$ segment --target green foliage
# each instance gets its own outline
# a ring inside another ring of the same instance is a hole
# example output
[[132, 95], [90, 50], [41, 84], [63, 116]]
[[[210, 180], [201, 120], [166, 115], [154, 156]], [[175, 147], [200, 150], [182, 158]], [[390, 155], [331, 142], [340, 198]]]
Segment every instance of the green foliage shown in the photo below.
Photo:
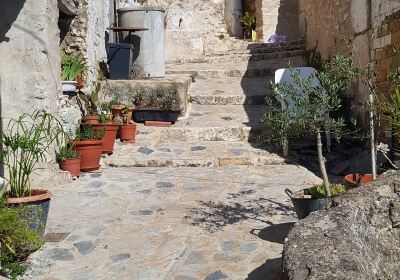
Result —
[[172, 109], [176, 102], [175, 97], [171, 95], [168, 94], [164, 96], [161, 102], [161, 107], [160, 105], [161, 110], [168, 111], [172, 110]]
[[74, 81], [79, 74], [82, 74], [86, 72], [88, 68], [84, 59], [73, 57], [65, 53], [64, 54], [61, 63], [62, 70], [61, 77], [63, 81]]
[[167, 111], [174, 110], [177, 104], [177, 103], [175, 96], [171, 93], [165, 92], [152, 92], [146, 93], [148, 94], [141, 92], [137, 93], [132, 101], [135, 106], [135, 108], [146, 109], [158, 109]]
[[87, 95], [80, 91], [78, 94], [78, 95], [80, 99], [85, 105], [85, 110], [87, 114], [88, 115], [95, 116], [97, 113], [97, 104], [99, 100], [99, 93], [101, 90], [101, 85], [99, 82], [96, 86], [96, 89], [92, 93]]
[[75, 135], [75, 140], [78, 141], [98, 140], [103, 139], [103, 138], [105, 134], [105, 129], [99, 130], [101, 131], [95, 130], [94, 130], [92, 125], [90, 124], [85, 124], [78, 128], [77, 129]]
[[55, 143], [58, 145], [64, 142], [65, 138], [63, 127], [59, 120], [51, 114], [41, 110], [37, 110], [30, 114], [22, 114], [19, 118], [10, 120], [0, 136], [0, 145], [2, 148], [0, 151], [0, 157], [7, 168], [7, 174], [6, 179], [10, 188], [9, 195], [13, 197], [23, 197], [30, 196], [30, 177], [36, 166], [40, 162], [44, 160], [51, 146]]
[[66, 144], [66, 145], [61, 147], [57, 154], [57, 159], [60, 163], [61, 162], [67, 159], [79, 158], [79, 154], [76, 151], [75, 146], [70, 144]]
[[252, 14], [248, 12], [244, 12], [246, 13], [240, 18], [240, 22], [243, 24], [245, 30], [251, 32], [251, 31], [256, 29], [256, 20], [255, 15]]
[[[323, 184], [319, 185], [316, 185], [311, 188], [309, 188], [305, 194], [311, 195], [314, 198], [321, 198], [326, 196], [326, 193], [325, 188]], [[345, 193], [346, 191], [346, 187], [342, 184], [333, 184], [329, 186], [331, 193], [332, 196], [338, 196]]]
[[36, 233], [29, 229], [28, 214], [28, 209], [23, 207], [7, 207], [4, 199], [0, 199], [0, 241], [2, 249], [2, 252], [0, 256], [0, 260], [2, 265], [0, 272], [2, 274], [10, 277], [14, 279], [25, 272], [25, 268], [19, 263], [20, 260], [25, 258], [32, 252], [38, 249], [42, 246], [43, 242], [42, 238]]

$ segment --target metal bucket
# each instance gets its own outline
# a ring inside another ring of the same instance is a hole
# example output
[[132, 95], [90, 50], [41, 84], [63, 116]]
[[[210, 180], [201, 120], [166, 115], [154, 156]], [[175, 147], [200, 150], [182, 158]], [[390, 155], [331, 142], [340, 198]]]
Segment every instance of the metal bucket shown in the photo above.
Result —
[[294, 198], [295, 194], [290, 190], [289, 189], [285, 189], [285, 193], [290, 197], [297, 215], [298, 219], [303, 219], [308, 216], [311, 212], [316, 212], [314, 211], [322, 210], [328, 203], [330, 199], [331, 198]]

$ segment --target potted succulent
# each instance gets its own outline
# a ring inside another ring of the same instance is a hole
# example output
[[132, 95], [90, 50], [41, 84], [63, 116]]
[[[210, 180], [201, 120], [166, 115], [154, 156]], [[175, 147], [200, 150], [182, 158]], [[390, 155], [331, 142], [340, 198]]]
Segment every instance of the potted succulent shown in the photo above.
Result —
[[57, 158], [59, 165], [60, 169], [64, 171], [68, 171], [71, 175], [72, 176], [80, 176], [80, 163], [81, 161], [79, 155], [76, 151], [75, 146], [70, 144], [66, 144], [65, 146], [61, 147], [57, 154]]
[[75, 92], [78, 84], [77, 79], [78, 78], [82, 79], [83, 74], [87, 71], [88, 68], [86, 64], [85, 60], [77, 57], [72, 57], [71, 55], [64, 53], [61, 62], [61, 70], [62, 88], [63, 92]]
[[169, 122], [174, 123], [176, 122], [179, 116], [180, 112], [177, 108], [176, 100], [173, 95], [169, 94], [160, 93], [148, 93], [150, 94], [137, 93], [133, 101], [135, 108], [133, 112], [133, 120], [138, 123], [142, 122], [151, 121]]
[[248, 12], [244, 12], [246, 13], [240, 19], [241, 23], [243, 24], [244, 30], [244, 39], [248, 39], [249, 37], [254, 43], [257, 39], [256, 26], [256, 19], [254, 15]]
[[100, 118], [97, 114], [97, 109], [98, 111], [97, 105], [99, 98], [99, 93], [101, 89], [101, 85], [102, 84], [98, 83], [95, 90], [89, 94], [86, 94], [80, 91], [78, 94], [81, 104], [81, 106], [83, 102], [82, 110], [86, 113], [85, 114], [82, 119], [82, 123], [97, 124], [99, 123]]
[[[332, 195], [337, 195], [342, 193], [343, 189], [341, 185], [331, 185], [329, 181], [326, 169], [322, 146], [321, 134], [325, 129], [329, 129], [339, 139], [344, 128], [344, 119], [340, 117], [334, 117], [342, 105], [339, 93], [351, 87], [353, 78], [357, 72], [351, 57], [346, 57], [340, 54], [335, 56], [329, 61], [324, 62], [322, 69], [317, 71], [316, 74], [304, 79], [301, 78], [299, 72], [293, 69], [291, 73], [294, 82], [290, 84], [284, 83], [276, 84], [272, 84], [275, 100], [271, 98], [267, 98], [267, 112], [262, 120], [270, 133], [269, 137], [271, 141], [280, 146], [284, 146], [288, 139], [309, 134], [313, 134], [316, 139], [316, 146], [320, 170], [323, 181], [322, 185], [313, 187], [294, 194], [289, 191], [287, 191], [291, 198], [299, 218], [303, 218], [310, 212], [321, 209]], [[318, 190], [318, 193], [322, 193], [325, 197], [316, 196], [314, 190]], [[320, 81], [318, 85], [312, 84], [315, 77]], [[281, 106], [277, 106], [276, 100], [280, 100]], [[308, 94], [299, 94], [299, 92], [306, 93]], [[324, 117], [329, 114], [330, 118]]]
[[103, 144], [102, 153], [105, 154], [111, 155], [113, 152], [118, 129], [119, 129], [119, 124], [114, 123], [110, 118], [109, 114], [107, 114], [108, 112], [108, 108], [103, 103], [102, 107], [103, 111], [99, 114], [100, 119], [100, 123], [98, 124], [94, 124], [92, 125], [94, 130], [97, 131], [104, 131], [105, 133], [103, 140]]
[[76, 147], [76, 151], [79, 155], [81, 160], [80, 169], [83, 172], [88, 172], [98, 170], [100, 167], [100, 161], [102, 153], [103, 147], [103, 139], [105, 132], [104, 130], [98, 131], [99, 130], [94, 130], [92, 124], [83, 124], [77, 128], [75, 136], [75, 140], [71, 141], [71, 144]]
[[30, 214], [30, 224], [31, 228], [43, 236], [45, 229], [52, 193], [48, 190], [32, 188], [31, 183], [31, 177], [38, 164], [44, 160], [48, 155], [49, 150], [55, 145], [59, 145], [65, 138], [63, 127], [59, 120], [51, 114], [41, 110], [37, 110], [30, 114], [23, 114], [19, 118], [10, 120], [0, 136], [0, 157], [6, 168], [6, 179], [7, 183], [6, 188], [5, 197], [7, 204], [17, 207], [25, 207], [29, 208]]

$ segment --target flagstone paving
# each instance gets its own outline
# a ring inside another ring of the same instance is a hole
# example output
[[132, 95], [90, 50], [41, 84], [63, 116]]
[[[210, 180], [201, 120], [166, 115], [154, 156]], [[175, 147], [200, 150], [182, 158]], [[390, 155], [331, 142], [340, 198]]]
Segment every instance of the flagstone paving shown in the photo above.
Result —
[[190, 280], [195, 279], [277, 279], [283, 240], [295, 219], [290, 202], [283, 192], [286, 187], [296, 191], [320, 180], [304, 168], [292, 165], [261, 166], [242, 166], [187, 168], [117, 168], [105, 167], [98, 173], [89, 173], [70, 183], [53, 187], [54, 196], [51, 203], [47, 233], [71, 232], [66, 239], [57, 243], [46, 243], [42, 249], [31, 255], [28, 262], [29, 268], [24, 279], [156, 279]]

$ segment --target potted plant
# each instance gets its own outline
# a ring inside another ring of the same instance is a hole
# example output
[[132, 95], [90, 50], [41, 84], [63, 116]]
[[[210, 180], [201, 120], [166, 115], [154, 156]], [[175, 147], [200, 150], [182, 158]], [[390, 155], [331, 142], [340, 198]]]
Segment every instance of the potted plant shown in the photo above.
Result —
[[30, 230], [29, 212], [29, 208], [23, 207], [8, 207], [7, 203], [4, 198], [0, 198], [0, 275], [14, 279], [23, 275], [26, 269], [20, 262], [24, 260], [29, 256], [29, 254], [39, 249], [43, 245], [43, 240], [37, 232]]
[[92, 124], [83, 124], [77, 128], [75, 138], [71, 143], [72, 145], [76, 147], [76, 151], [79, 155], [81, 160], [80, 169], [83, 172], [88, 172], [98, 170], [100, 167], [100, 161], [102, 153], [103, 147], [103, 139], [105, 132], [104, 130], [98, 131], [99, 130], [94, 130]]
[[85, 114], [82, 119], [82, 123], [97, 124], [99, 123], [100, 118], [97, 114], [97, 103], [99, 99], [99, 93], [101, 89], [101, 85], [102, 84], [98, 83], [95, 90], [89, 94], [86, 94], [80, 91], [78, 94], [81, 104], [84, 103], [83, 108], [82, 108], [85, 113]]
[[133, 101], [135, 108], [133, 112], [133, 118], [135, 122], [140, 123], [140, 122], [153, 121], [168, 122], [175, 123], [179, 116], [180, 112], [177, 106], [176, 100], [173, 95], [169, 94], [158, 94], [156, 93], [144, 94], [138, 93], [135, 97]]
[[254, 15], [248, 12], [244, 12], [246, 13], [240, 19], [241, 23], [243, 24], [244, 30], [244, 39], [246, 39], [251, 38], [251, 39], [254, 43], [257, 39], [256, 26], [256, 19]]
[[[342, 193], [336, 190], [337, 186], [330, 184], [326, 169], [322, 146], [321, 134], [325, 129], [329, 129], [339, 139], [344, 128], [344, 119], [340, 117], [334, 117], [342, 105], [339, 93], [351, 87], [353, 78], [357, 72], [353, 64], [352, 58], [341, 55], [336, 55], [329, 61], [324, 62], [322, 69], [305, 79], [301, 78], [298, 71], [292, 69], [291, 72], [293, 83], [289, 84], [285, 83], [276, 84], [272, 84], [275, 99], [267, 98], [267, 112], [262, 120], [270, 132], [270, 140], [283, 148], [288, 139], [304, 135], [311, 134], [316, 138], [316, 146], [320, 170], [323, 181], [323, 192], [326, 198], [331, 197], [333, 193], [338, 194]], [[291, 196], [295, 209], [297, 213], [302, 213], [298, 218], [303, 218], [307, 213], [302, 210], [313, 211], [321, 209], [328, 200], [324, 198], [316, 197], [309, 188]], [[319, 81], [318, 85], [312, 84], [316, 77]], [[277, 107], [277, 99], [282, 105]], [[316, 188], [321, 190], [321, 185]], [[339, 190], [344, 189], [339, 185]], [[298, 94], [303, 92], [308, 94]], [[329, 114], [329, 118], [324, 117]]]
[[72, 57], [71, 55], [64, 53], [61, 62], [61, 70], [62, 88], [63, 92], [76, 92], [78, 82], [75, 80], [80, 76], [82, 80], [82, 75], [86, 72], [88, 68], [86, 64], [85, 60], [77, 57]]
[[66, 144], [65, 146], [61, 147], [57, 154], [57, 158], [59, 165], [60, 169], [64, 171], [68, 171], [71, 175], [72, 176], [80, 176], [80, 163], [81, 161], [79, 155], [76, 151], [75, 146], [70, 144]]
[[31, 176], [38, 164], [44, 160], [53, 146], [61, 143], [65, 138], [63, 127], [59, 120], [51, 114], [41, 110], [37, 110], [30, 114], [24, 114], [17, 118], [10, 120], [0, 136], [0, 157], [6, 168], [7, 191], [5, 192], [5, 196], [7, 204], [17, 207], [28, 207], [30, 210], [30, 222], [31, 228], [43, 236], [45, 229], [52, 193], [48, 190], [32, 188], [31, 183]]
[[108, 110], [107, 106], [104, 103], [102, 106], [103, 111], [101, 111], [99, 115], [100, 119], [100, 123], [98, 124], [94, 124], [92, 125], [94, 130], [97, 131], [103, 131], [104, 129], [105, 134], [103, 140], [102, 153], [105, 154], [111, 155], [113, 152], [118, 129], [119, 129], [119, 124], [114, 123], [110, 118], [109, 114], [107, 114]]
[[115, 123], [119, 124], [119, 137], [122, 143], [123, 142], [129, 142], [133, 143], [135, 142], [137, 126], [136, 125], [130, 118], [129, 120], [129, 110], [128, 106], [125, 106], [121, 111], [121, 115], [118, 115], [114, 120]]

